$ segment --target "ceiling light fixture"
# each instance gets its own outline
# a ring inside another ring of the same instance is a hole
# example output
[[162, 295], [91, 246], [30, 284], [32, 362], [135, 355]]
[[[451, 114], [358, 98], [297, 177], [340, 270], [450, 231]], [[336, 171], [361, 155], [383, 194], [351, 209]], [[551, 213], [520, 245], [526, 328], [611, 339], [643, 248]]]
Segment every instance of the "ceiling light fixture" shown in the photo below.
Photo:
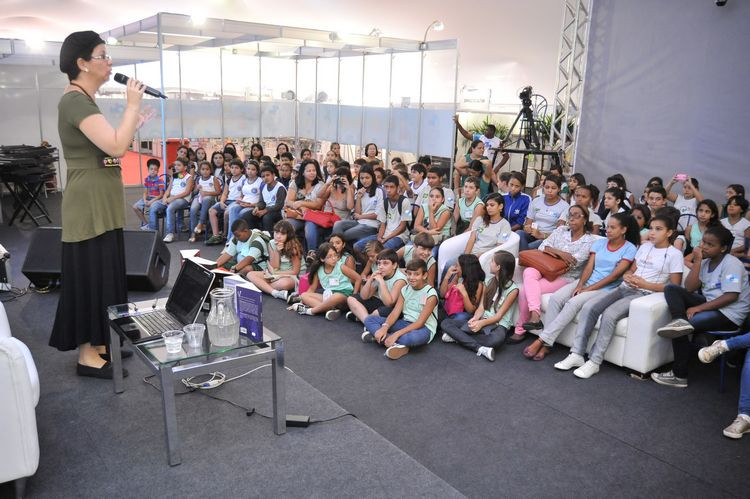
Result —
[[109, 45], [114, 45], [118, 44], [118, 39], [111, 35], [107, 37], [106, 42]]
[[340, 38], [337, 32], [331, 32], [329, 35], [329, 39], [331, 42], [335, 42], [339, 40]]
[[44, 41], [40, 38], [36, 36], [32, 36], [23, 40], [25, 44], [30, 50], [36, 52], [40, 52], [44, 47]]
[[428, 34], [431, 28], [436, 31], [441, 31], [444, 29], [444, 25], [442, 21], [434, 20], [426, 29], [423, 37], [423, 41], [420, 43], [419, 48], [421, 50], [427, 50], [427, 45], [426, 40]]
[[202, 26], [205, 24], [206, 20], [207, 19], [205, 15], [201, 13], [196, 13], [192, 15], [191, 16], [190, 20], [194, 27], [195, 26]]

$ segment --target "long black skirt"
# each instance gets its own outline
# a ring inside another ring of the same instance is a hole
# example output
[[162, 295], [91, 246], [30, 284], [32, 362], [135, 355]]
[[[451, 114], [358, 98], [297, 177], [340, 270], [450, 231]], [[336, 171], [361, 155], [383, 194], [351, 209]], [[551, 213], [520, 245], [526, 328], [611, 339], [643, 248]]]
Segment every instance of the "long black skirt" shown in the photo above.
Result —
[[106, 307], [127, 302], [127, 284], [123, 233], [122, 229], [115, 229], [88, 240], [72, 243], [62, 242], [61, 290], [55, 320], [50, 338], [49, 345], [62, 351], [73, 350], [86, 343], [96, 346], [109, 344], [109, 323]]

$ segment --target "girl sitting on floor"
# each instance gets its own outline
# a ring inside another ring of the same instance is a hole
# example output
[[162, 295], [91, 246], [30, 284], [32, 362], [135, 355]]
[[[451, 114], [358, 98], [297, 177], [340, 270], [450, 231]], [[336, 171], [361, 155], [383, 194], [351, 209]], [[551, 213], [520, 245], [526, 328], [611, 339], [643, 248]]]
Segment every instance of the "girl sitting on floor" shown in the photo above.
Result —
[[495, 253], [491, 262], [491, 269], [494, 275], [488, 283], [483, 297], [470, 319], [446, 319], [440, 324], [443, 332], [442, 341], [448, 343], [457, 342], [462, 346], [475, 352], [479, 356], [483, 356], [489, 360], [494, 361], [494, 349], [503, 344], [509, 330], [515, 321], [516, 307], [516, 300], [518, 296], [518, 287], [512, 280], [515, 268], [515, 257], [508, 252], [502, 250]]
[[299, 282], [298, 275], [305, 270], [305, 263], [303, 257], [303, 248], [292, 225], [287, 220], [281, 220], [275, 224], [273, 232], [273, 240], [268, 244], [269, 254], [268, 266], [266, 271], [255, 271], [248, 273], [247, 279], [262, 291], [272, 296], [286, 301], [290, 293], [295, 289]]
[[445, 276], [440, 285], [440, 296], [445, 299], [446, 312], [450, 319], [468, 320], [478, 307], [483, 295], [485, 274], [481, 267], [478, 257], [472, 254], [463, 254], [458, 257], [457, 262], [449, 267]]
[[[316, 258], [310, 268], [310, 286], [307, 291], [294, 299], [298, 303], [294, 303], [287, 309], [296, 311], [299, 315], [313, 315], [324, 313], [327, 320], [334, 320], [341, 315], [340, 307], [346, 303], [347, 298], [354, 293], [354, 283], [359, 277], [355, 271], [344, 264], [344, 261], [330, 243], [322, 243], [316, 251]], [[318, 293], [317, 288], [322, 288], [324, 293]]]

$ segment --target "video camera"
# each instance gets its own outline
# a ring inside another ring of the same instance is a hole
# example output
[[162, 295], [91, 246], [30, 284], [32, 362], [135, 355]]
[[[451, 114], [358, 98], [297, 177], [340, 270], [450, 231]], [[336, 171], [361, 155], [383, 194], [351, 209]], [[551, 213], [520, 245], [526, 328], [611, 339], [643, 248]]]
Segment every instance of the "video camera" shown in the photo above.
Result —
[[532, 103], [531, 98], [533, 90], [531, 86], [524, 87], [519, 95], [523, 107], [531, 107]]

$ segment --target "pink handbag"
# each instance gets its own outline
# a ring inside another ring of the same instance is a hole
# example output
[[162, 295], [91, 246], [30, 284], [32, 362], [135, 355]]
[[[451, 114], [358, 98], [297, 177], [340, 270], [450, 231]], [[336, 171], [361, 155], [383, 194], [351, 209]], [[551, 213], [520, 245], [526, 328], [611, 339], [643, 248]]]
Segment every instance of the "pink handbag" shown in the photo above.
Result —
[[305, 273], [305, 274], [299, 276], [298, 293], [300, 295], [307, 291], [309, 288], [309, 273]]
[[444, 306], [445, 311], [448, 316], [464, 311], [463, 297], [460, 291], [456, 287], [454, 284], [448, 290], [445, 297]]

